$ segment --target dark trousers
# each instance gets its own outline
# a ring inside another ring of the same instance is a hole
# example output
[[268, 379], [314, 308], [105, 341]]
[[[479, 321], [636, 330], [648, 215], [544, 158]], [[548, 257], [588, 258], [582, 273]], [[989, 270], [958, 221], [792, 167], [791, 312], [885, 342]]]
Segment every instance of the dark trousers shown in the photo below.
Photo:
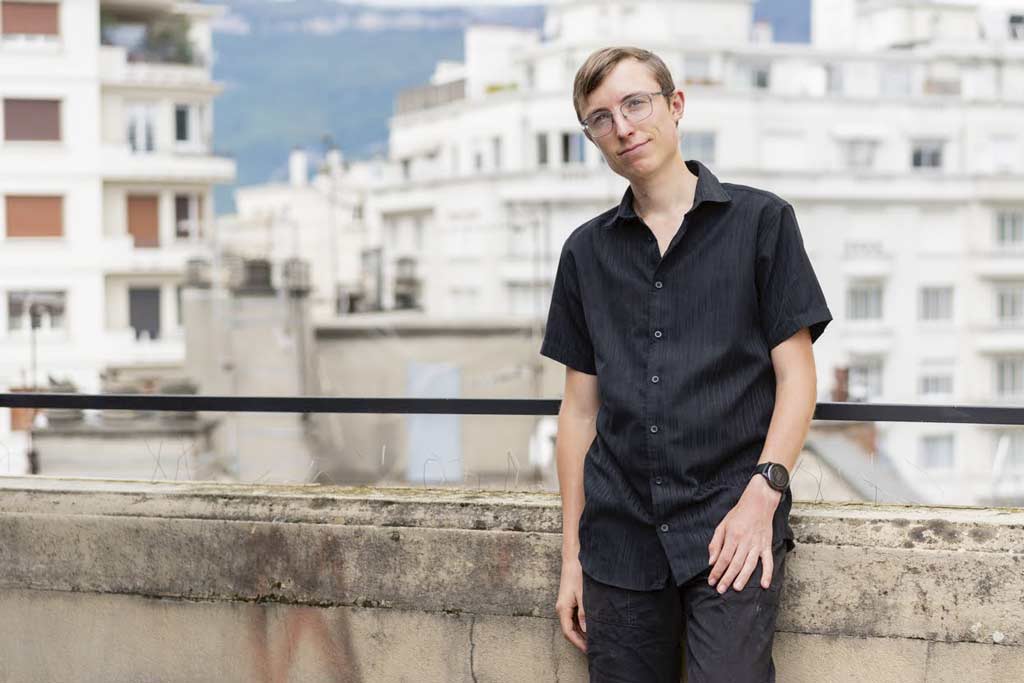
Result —
[[[590, 683], [679, 683], [684, 661], [687, 683], [775, 683], [775, 669], [771, 652], [787, 553], [785, 543], [778, 539], [773, 546], [774, 567], [770, 588], [761, 589], [762, 564], [760, 560], [741, 592], [730, 586], [721, 596], [708, 582], [711, 567], [678, 587], [671, 575], [665, 587], [652, 591], [639, 591], [621, 588], [599, 582], [583, 572], [583, 599]], [[682, 641], [686, 643], [685, 661], [682, 656]]]

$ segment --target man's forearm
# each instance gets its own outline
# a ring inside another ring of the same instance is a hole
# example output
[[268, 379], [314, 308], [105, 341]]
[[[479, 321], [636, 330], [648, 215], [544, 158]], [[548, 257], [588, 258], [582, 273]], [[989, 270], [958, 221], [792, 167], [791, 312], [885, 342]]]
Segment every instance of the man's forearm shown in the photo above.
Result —
[[558, 475], [562, 509], [563, 536], [562, 549], [563, 560], [578, 558], [579, 546], [578, 526], [584, 504], [583, 467], [586, 454], [596, 434], [596, 418], [575, 416], [560, 411], [556, 441], [556, 466]]
[[792, 474], [809, 429], [816, 404], [816, 376], [813, 365], [792, 373], [777, 382], [775, 404], [764, 446], [758, 462], [780, 462]]

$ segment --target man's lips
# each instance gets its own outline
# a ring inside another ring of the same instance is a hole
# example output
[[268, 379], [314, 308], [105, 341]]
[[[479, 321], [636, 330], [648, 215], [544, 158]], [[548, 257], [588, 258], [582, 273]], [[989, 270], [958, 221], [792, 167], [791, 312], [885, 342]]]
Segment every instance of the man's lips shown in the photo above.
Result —
[[627, 154], [645, 145], [649, 141], [645, 141], [633, 147], [627, 149], [619, 153], [621, 157], [622, 156]]

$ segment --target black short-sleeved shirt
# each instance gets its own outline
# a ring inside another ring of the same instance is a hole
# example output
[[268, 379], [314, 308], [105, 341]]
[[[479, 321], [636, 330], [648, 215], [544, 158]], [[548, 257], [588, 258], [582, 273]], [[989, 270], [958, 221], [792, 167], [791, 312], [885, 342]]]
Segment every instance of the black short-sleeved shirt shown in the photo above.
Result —
[[[662, 257], [653, 233], [632, 209], [632, 188], [627, 188], [621, 203], [573, 230], [562, 247], [540, 354], [597, 377], [600, 397], [595, 436], [583, 461], [585, 502], [579, 524], [580, 558], [583, 569], [598, 581], [643, 591], [663, 587], [671, 575], [678, 585], [706, 569], [713, 530], [739, 500], [762, 453], [774, 407], [776, 379], [769, 351], [805, 326], [816, 341], [832, 317], [802, 241], [793, 207], [772, 193], [742, 185], [720, 182], [700, 161], [685, 162], [698, 179], [693, 204]], [[794, 546], [789, 520], [792, 496], [787, 489], [773, 519], [774, 539]]]

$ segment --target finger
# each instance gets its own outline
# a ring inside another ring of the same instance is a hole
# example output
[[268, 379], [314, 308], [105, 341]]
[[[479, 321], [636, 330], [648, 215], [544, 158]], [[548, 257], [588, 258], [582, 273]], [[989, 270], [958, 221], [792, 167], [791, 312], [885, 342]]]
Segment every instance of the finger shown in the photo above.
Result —
[[560, 610], [559, 614], [560, 622], [563, 635], [570, 643], [585, 652], [585, 643], [582, 636], [576, 628], [573, 622], [573, 608]]
[[748, 551], [740, 549], [734, 555], [725, 572], [718, 583], [717, 589], [719, 593], [724, 593], [725, 591], [739, 573], [745, 563]]
[[717, 559], [717, 555], [721, 549], [724, 538], [724, 528], [721, 524], [716, 528], [709, 546], [709, 565], [713, 565]]
[[766, 589], [770, 587], [773, 574], [773, 555], [770, 547], [762, 550], [761, 554], [762, 568], [763, 566], [761, 585], [762, 588]]
[[577, 609], [577, 618], [579, 622], [582, 631], [586, 634], [586, 627], [585, 612], [582, 605], [582, 601], [581, 600]]
[[573, 608], [569, 607], [567, 608], [559, 608], [558, 615], [561, 628], [563, 634], [567, 639], [572, 640], [573, 630], [574, 632], [573, 615]]
[[736, 542], [728, 538], [724, 544], [721, 552], [717, 558], [709, 576], [709, 584], [714, 586], [725, 571], [726, 571], [732, 559], [737, 548]]
[[755, 569], [756, 569], [759, 558], [759, 553], [755, 550], [751, 550], [746, 559], [738, 575], [732, 584], [734, 590], [739, 591], [743, 590]]

